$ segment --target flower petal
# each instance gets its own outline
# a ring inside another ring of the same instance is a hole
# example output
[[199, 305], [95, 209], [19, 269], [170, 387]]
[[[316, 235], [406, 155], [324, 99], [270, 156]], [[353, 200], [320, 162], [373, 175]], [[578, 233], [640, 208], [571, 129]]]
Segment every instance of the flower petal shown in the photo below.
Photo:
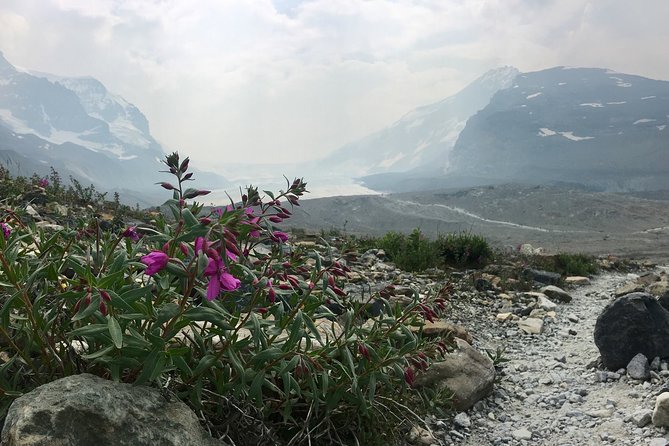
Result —
[[206, 297], [209, 302], [217, 298], [220, 293], [221, 287], [218, 277], [211, 277], [208, 284]]
[[239, 288], [241, 283], [239, 279], [235, 278], [234, 276], [227, 272], [222, 272], [220, 276], [220, 282], [223, 290], [228, 291], [233, 291]]

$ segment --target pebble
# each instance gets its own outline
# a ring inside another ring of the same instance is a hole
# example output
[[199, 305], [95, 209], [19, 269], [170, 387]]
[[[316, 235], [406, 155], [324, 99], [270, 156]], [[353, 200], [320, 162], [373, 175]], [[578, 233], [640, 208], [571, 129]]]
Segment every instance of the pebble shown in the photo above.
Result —
[[531, 440], [532, 436], [532, 432], [524, 428], [520, 428], [522, 429], [517, 429], [512, 432], [512, 436], [517, 440]]
[[470, 427], [471, 425], [471, 421], [467, 414], [463, 412], [461, 412], [456, 415], [453, 421], [454, 425], [459, 427], [466, 428]]

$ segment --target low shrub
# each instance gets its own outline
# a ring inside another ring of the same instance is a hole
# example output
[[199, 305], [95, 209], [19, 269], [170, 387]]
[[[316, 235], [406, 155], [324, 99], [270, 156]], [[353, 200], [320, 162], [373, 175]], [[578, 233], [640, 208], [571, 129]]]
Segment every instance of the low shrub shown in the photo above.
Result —
[[588, 276], [597, 273], [599, 269], [595, 257], [583, 254], [563, 253], [558, 253], [555, 257], [555, 270], [564, 275], [571, 275]]
[[490, 261], [493, 255], [493, 251], [487, 240], [482, 236], [466, 232], [453, 233], [440, 237], [437, 241], [439, 245], [441, 255], [445, 263], [452, 266], [480, 268]]
[[[117, 231], [103, 231], [95, 219], [75, 227], [47, 233], [26, 222], [18, 210], [3, 210], [0, 240], [0, 409], [3, 414], [13, 399], [39, 385], [68, 375], [86, 372], [117, 381], [157, 386], [187, 402], [207, 419], [213, 431], [237, 444], [279, 443], [302, 444], [392, 444], [407, 426], [407, 418], [427, 396], [413, 387], [414, 374], [444, 353], [447, 346], [440, 339], [424, 339], [409, 327], [422, 325], [443, 307], [443, 299], [417, 296], [406, 307], [390, 303], [391, 289], [384, 290], [362, 302], [353, 302], [343, 290], [348, 268], [336, 259], [325, 259], [316, 251], [286, 248], [289, 235], [274, 227], [290, 216], [307, 186], [301, 178], [287, 183], [286, 190], [261, 196], [256, 188], [250, 186], [239, 202], [202, 214], [202, 206], [192, 200], [209, 192], [185, 187], [193, 179], [187, 161], [174, 152], [164, 162], [175, 181], [160, 184], [173, 195], [167, 203], [172, 219], [159, 213], [151, 224], [127, 227]], [[436, 256], [418, 230], [406, 239], [387, 237], [388, 246], [399, 246], [398, 259], [406, 254], [408, 262]], [[382, 316], [368, 320], [363, 316], [372, 299], [383, 302]], [[332, 303], [342, 314], [331, 313]]]

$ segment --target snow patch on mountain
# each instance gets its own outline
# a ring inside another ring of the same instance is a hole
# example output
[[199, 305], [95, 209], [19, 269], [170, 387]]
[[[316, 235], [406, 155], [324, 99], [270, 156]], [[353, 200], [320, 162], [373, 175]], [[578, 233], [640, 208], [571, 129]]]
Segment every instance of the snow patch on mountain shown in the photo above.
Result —
[[527, 96], [526, 95], [526, 99], [532, 99], [537, 97], [541, 95], [542, 93], [540, 92], [536, 92], [538, 93], [531, 94]]
[[655, 119], [645, 118], [640, 119], [637, 120], [632, 124], [636, 125], [644, 123], [654, 122], [658, 120]]
[[539, 131], [538, 136], [544, 137], [548, 136], [552, 136], [557, 134], [557, 132], [547, 128], [540, 128]]
[[570, 140], [574, 141], [578, 141], [594, 139], [595, 138], [591, 136], [587, 136], [581, 137], [573, 135], [573, 131], [569, 131], [567, 132], [557, 132], [559, 133], [564, 137]]
[[641, 100], [645, 100], [657, 98], [656, 97], [655, 95], [651, 95], [653, 96], [649, 96], [641, 97]]
[[582, 103], [578, 105], [583, 106], [587, 106], [595, 108], [599, 108], [604, 107], [604, 105], [600, 103], [596, 102], [594, 103]]

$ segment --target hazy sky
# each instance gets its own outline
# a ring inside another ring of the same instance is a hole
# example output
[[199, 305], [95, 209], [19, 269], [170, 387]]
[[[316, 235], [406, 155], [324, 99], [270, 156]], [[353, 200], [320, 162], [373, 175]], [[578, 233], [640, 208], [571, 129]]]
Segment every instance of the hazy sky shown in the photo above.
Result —
[[490, 68], [510, 64], [526, 72], [558, 65], [601, 67], [668, 80], [669, 0], [421, 0], [236, 0], [0, 0], [0, 48], [11, 63], [29, 69], [74, 76], [89, 75], [101, 80], [108, 88], [138, 106], [148, 117], [153, 135], [169, 150], [177, 149], [191, 156], [201, 167], [218, 168], [233, 162], [285, 162], [295, 158], [315, 159], [352, 140], [389, 125], [410, 109], [448, 97]]

